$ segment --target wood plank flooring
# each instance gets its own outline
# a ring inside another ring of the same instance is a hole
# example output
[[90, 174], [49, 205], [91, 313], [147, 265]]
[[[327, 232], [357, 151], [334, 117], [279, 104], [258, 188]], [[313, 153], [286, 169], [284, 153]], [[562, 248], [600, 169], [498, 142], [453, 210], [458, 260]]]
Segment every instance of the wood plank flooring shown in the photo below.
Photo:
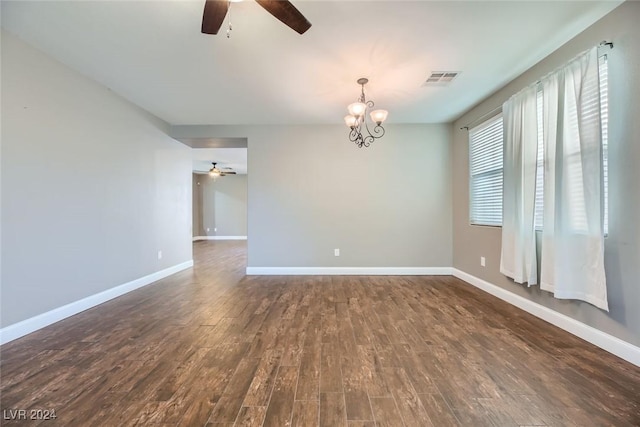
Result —
[[[357, 427], [392, 426], [640, 426], [640, 369], [452, 277], [244, 276], [246, 242], [195, 242], [194, 267], [0, 347], [2, 425], [119, 426], [336, 426]], [[48, 421], [5, 420], [17, 409], [55, 410], [57, 419]]]

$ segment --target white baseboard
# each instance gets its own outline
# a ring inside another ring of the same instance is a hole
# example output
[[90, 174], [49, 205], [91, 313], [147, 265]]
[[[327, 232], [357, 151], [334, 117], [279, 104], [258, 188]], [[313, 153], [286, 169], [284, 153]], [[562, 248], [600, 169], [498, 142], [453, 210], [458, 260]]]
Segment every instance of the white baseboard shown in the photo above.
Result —
[[214, 240], [247, 240], [247, 236], [195, 236], [194, 238], [193, 236], [193, 241]]
[[451, 267], [246, 267], [246, 275], [451, 275]]
[[0, 345], [7, 343], [21, 337], [59, 321], [96, 306], [117, 297], [150, 284], [166, 277], [193, 266], [193, 260], [190, 260], [112, 288], [68, 304], [0, 329]]
[[493, 284], [462, 271], [454, 268], [453, 275], [458, 278], [519, 308], [564, 330], [589, 342], [635, 365], [640, 367], [640, 348], [634, 345], [579, 321], [520, 296]]

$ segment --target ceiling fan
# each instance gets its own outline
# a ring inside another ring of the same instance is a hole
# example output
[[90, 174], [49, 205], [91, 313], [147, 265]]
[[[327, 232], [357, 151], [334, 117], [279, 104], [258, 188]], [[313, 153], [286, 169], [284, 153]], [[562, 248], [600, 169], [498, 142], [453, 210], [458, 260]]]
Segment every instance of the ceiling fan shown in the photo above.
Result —
[[[256, 2], [276, 18], [301, 35], [311, 27], [311, 23], [287, 0], [256, 0]], [[230, 0], [206, 0], [203, 16], [202, 27], [201, 32], [205, 34], [217, 34], [224, 20], [229, 8]]]
[[235, 175], [236, 173], [232, 168], [224, 167], [218, 168], [216, 162], [212, 162], [212, 167], [209, 171], [209, 175], [216, 177], [230, 175]]

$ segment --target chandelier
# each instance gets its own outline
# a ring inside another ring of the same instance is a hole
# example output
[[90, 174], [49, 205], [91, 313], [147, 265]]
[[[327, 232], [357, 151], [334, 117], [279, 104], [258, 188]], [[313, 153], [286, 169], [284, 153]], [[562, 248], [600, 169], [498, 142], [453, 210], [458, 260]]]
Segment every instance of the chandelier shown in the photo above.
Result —
[[[357, 102], [353, 103], [348, 106], [349, 115], [344, 118], [346, 125], [350, 128], [349, 137], [350, 141], [355, 143], [360, 148], [365, 147], [369, 147], [374, 140], [382, 137], [385, 133], [382, 123], [387, 119], [388, 111], [380, 109], [371, 111], [370, 118], [375, 124], [371, 132], [366, 120], [366, 110], [374, 108], [374, 102], [370, 100], [366, 101], [364, 90], [364, 85], [369, 82], [367, 78], [361, 78], [356, 81], [362, 87], [360, 96]], [[362, 133], [366, 130], [366, 135]]]

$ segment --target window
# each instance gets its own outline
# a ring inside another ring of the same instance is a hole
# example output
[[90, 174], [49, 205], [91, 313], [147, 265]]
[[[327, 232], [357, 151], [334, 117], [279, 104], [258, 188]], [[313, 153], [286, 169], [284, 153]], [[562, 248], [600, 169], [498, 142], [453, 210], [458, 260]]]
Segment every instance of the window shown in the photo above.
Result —
[[[493, 118], [470, 130], [469, 134], [470, 168], [470, 223], [474, 225], [485, 225], [498, 226], [502, 225], [503, 161], [503, 125], [502, 114]], [[604, 234], [608, 235], [608, 72], [607, 55], [602, 55], [599, 59], [599, 92], [602, 141], [603, 171], [603, 210]], [[536, 230], [542, 230], [543, 225], [544, 167], [543, 102], [542, 90], [537, 92], [537, 131], [538, 147], [536, 167], [536, 186], [534, 222]], [[570, 215], [575, 221], [574, 228], [586, 227], [586, 213], [582, 211]], [[576, 184], [574, 197], [583, 200], [582, 187]], [[585, 94], [596, 106], [598, 99], [598, 92]], [[580, 176], [581, 170], [570, 171], [570, 175]]]
[[469, 135], [470, 170], [470, 223], [476, 225], [500, 226], [502, 222], [503, 163], [503, 120], [501, 114], [470, 130]]
[[[589, 107], [591, 103], [594, 109], [597, 104], [599, 95], [600, 104], [603, 168], [603, 210], [604, 235], [608, 235], [608, 68], [606, 54], [599, 57], [599, 87], [585, 93], [586, 107], [583, 112], [582, 120], [588, 120], [593, 116], [589, 114]], [[543, 95], [541, 89], [537, 93], [537, 127], [538, 133], [537, 138], [538, 144], [536, 184], [535, 207], [535, 217], [534, 222], [536, 230], [542, 230], [543, 226], [544, 166], [543, 103]], [[572, 213], [573, 226], [577, 231], [586, 228], [586, 213], [583, 209]], [[578, 184], [574, 185], [569, 184], [573, 189], [572, 195], [578, 200], [573, 206], [583, 206], [584, 197], [582, 186]], [[575, 162], [576, 170], [569, 170], [569, 178], [576, 177], [576, 182], [581, 182], [581, 170], [577, 170], [579, 163]], [[577, 128], [577, 112], [574, 107], [571, 120], [575, 122]]]

